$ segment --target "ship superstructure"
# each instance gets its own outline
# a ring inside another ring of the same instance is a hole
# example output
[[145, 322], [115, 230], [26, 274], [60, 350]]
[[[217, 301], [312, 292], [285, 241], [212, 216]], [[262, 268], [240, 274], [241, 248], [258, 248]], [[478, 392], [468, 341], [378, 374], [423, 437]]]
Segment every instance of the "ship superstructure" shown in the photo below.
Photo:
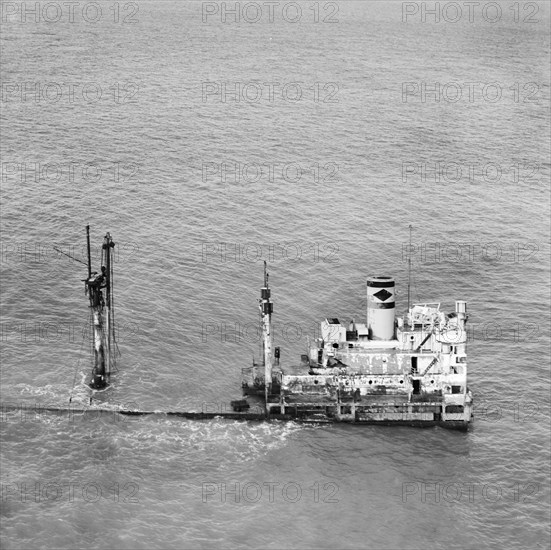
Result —
[[367, 278], [367, 308], [365, 322], [342, 322], [336, 318], [326, 318], [321, 322], [320, 335], [302, 358], [300, 366], [283, 369], [279, 364], [279, 348], [273, 349], [271, 322], [273, 311], [266, 273], [260, 303], [263, 338], [263, 361], [244, 371], [243, 390], [246, 395], [264, 395], [266, 411], [269, 417], [294, 418], [305, 420], [418, 425], [438, 425], [466, 429], [472, 417], [472, 395], [467, 386], [466, 324], [467, 320], [466, 301], [455, 301], [455, 311], [448, 313], [441, 311], [439, 303], [420, 303], [411, 305], [403, 318], [395, 315], [395, 280], [387, 275]]

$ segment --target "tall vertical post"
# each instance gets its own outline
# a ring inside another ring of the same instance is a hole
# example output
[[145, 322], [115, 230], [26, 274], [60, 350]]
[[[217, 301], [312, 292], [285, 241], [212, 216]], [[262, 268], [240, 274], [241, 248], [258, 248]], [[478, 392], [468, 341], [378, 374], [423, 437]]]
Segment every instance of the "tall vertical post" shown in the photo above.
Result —
[[268, 406], [268, 399], [271, 392], [272, 370], [272, 337], [271, 316], [273, 312], [273, 305], [270, 299], [270, 291], [269, 287], [266, 261], [264, 261], [264, 285], [261, 291], [260, 309], [262, 318], [263, 348], [264, 377], [265, 387], [265, 396], [266, 410], [269, 411]]
[[104, 274], [105, 278], [105, 301], [107, 309], [107, 314], [105, 317], [105, 323], [106, 323], [104, 336], [106, 352], [105, 369], [107, 377], [109, 377], [111, 370], [111, 308], [110, 281], [111, 267], [110, 263], [111, 257], [110, 241], [111, 241], [109, 233], [107, 233], [104, 239], [102, 248], [103, 256], [102, 266], [105, 266], [105, 270]]
[[410, 223], [409, 228], [409, 237], [408, 260], [408, 275], [407, 298], [407, 310], [409, 313], [410, 307], [410, 298], [411, 276], [411, 265], [412, 243], [412, 226]]
[[[103, 242], [101, 260], [101, 274], [91, 273], [91, 264], [89, 226], [87, 226], [88, 266], [89, 276], [86, 283], [93, 315], [95, 363], [92, 373], [92, 379], [90, 385], [93, 389], [102, 389], [108, 386], [111, 368], [115, 361], [112, 347], [115, 341], [114, 336], [114, 324], [112, 290], [112, 261], [111, 250], [114, 246], [110, 234], [106, 234]], [[105, 288], [105, 301], [103, 294]]]
[[107, 307], [110, 307], [111, 299], [111, 291], [110, 293], [111, 285], [111, 240], [110, 235], [111, 234], [107, 233], [104, 239], [103, 247], [104, 257], [104, 261], [101, 265], [105, 265], [105, 279], [106, 299], [106, 303]]
[[90, 235], [89, 231], [90, 227], [89, 225], [86, 226], [87, 244], [87, 249], [88, 269], [88, 279], [92, 278], [91, 277], [91, 256], [90, 239]]

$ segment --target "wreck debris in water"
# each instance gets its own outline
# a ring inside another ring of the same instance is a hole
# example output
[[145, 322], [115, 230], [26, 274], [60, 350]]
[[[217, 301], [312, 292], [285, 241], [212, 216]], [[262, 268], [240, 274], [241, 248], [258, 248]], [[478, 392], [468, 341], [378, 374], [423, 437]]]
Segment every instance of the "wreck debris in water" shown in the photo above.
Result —
[[[264, 285], [261, 290], [260, 305], [263, 349], [262, 362], [243, 370], [242, 388], [246, 396], [263, 396], [267, 417], [308, 421], [429, 426], [435, 425], [466, 430], [472, 418], [473, 399], [467, 384], [466, 324], [467, 320], [466, 301], [455, 301], [455, 311], [448, 313], [441, 312], [440, 303], [421, 303], [412, 305], [403, 317], [395, 316], [395, 280], [387, 275], [367, 278], [367, 308], [365, 322], [342, 323], [338, 318], [327, 318], [321, 322], [320, 335], [302, 358], [299, 366], [282, 368], [279, 348], [273, 349], [272, 324], [273, 305], [265, 266]], [[236, 402], [236, 410], [244, 410], [243, 402]]]

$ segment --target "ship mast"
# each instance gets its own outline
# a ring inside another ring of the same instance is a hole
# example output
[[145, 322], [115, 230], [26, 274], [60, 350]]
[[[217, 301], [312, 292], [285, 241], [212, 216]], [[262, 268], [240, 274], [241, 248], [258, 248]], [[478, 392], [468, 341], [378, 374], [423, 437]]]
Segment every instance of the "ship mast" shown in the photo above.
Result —
[[91, 253], [90, 240], [90, 236], [89, 225], [86, 226], [87, 244], [87, 259], [88, 275], [88, 279], [92, 278], [91, 277]]
[[411, 277], [411, 266], [412, 244], [412, 226], [410, 223], [409, 228], [409, 237], [408, 260], [408, 275], [407, 298], [407, 310], [409, 313], [410, 307], [410, 299]]
[[113, 249], [115, 245], [109, 233], [105, 235], [102, 247], [102, 260], [101, 273], [92, 272], [91, 265], [89, 226], [87, 226], [88, 276], [85, 282], [86, 289], [90, 302], [90, 306], [92, 310], [93, 322], [94, 364], [90, 385], [91, 389], [104, 389], [109, 383], [110, 375], [115, 365], [115, 355], [113, 347], [115, 343], [113, 309], [112, 284], [112, 263]]
[[272, 369], [272, 335], [271, 316], [273, 312], [273, 304], [270, 300], [270, 291], [268, 281], [269, 276], [267, 272], [267, 264], [264, 260], [264, 285], [261, 291], [260, 309], [262, 320], [262, 337], [263, 359], [264, 371], [265, 393], [265, 401], [267, 406], [268, 401], [268, 397], [271, 391]]

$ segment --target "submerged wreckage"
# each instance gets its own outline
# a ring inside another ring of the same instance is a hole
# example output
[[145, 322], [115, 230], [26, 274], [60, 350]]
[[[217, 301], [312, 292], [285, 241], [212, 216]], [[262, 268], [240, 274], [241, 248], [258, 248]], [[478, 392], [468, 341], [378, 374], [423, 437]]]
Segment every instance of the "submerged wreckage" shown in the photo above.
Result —
[[[412, 304], [404, 317], [395, 316], [395, 280], [387, 275], [367, 278], [367, 310], [365, 323], [342, 323], [336, 318], [328, 318], [321, 322], [320, 335], [297, 367], [281, 368], [279, 348], [273, 348], [271, 323], [273, 307], [265, 264], [264, 285], [261, 290], [260, 308], [263, 340], [263, 361], [243, 370], [243, 391], [246, 396], [263, 395], [266, 416], [274, 418], [321, 422], [343, 422], [367, 424], [393, 424], [423, 426], [437, 425], [457, 429], [466, 429], [472, 417], [472, 395], [467, 385], [466, 325], [466, 301], [455, 301], [455, 311], [447, 314], [441, 311], [439, 303]], [[248, 409], [248, 400], [232, 402], [235, 410]]]
[[113, 250], [115, 245], [109, 233], [105, 235], [102, 246], [101, 261], [101, 273], [92, 272], [91, 261], [89, 226], [87, 226], [87, 262], [88, 274], [85, 280], [85, 292], [88, 296], [92, 315], [93, 332], [91, 332], [94, 352], [94, 365], [89, 383], [91, 389], [100, 390], [106, 388], [109, 384], [110, 376], [115, 367], [117, 353], [115, 335], [113, 288], [112, 282], [113, 276]]
[[[266, 268], [264, 261], [264, 281], [259, 302], [262, 331], [262, 361], [242, 370], [242, 388], [245, 398], [230, 402], [234, 411], [208, 412], [167, 412], [159, 414], [195, 419], [219, 417], [246, 420], [292, 420], [304, 422], [342, 422], [346, 423], [421, 426], [439, 426], [466, 430], [472, 419], [473, 398], [467, 385], [466, 322], [466, 301], [455, 301], [455, 311], [448, 313], [441, 312], [439, 303], [410, 304], [408, 283], [408, 307], [404, 317], [395, 316], [395, 280], [387, 275], [367, 278], [367, 307], [365, 323], [342, 323], [335, 317], [321, 321], [320, 334], [298, 366], [282, 367], [280, 363], [280, 347], [274, 347], [272, 324], [273, 306]], [[113, 242], [109, 233], [103, 238], [101, 274], [91, 270], [89, 230], [87, 226], [88, 270], [85, 286], [89, 298], [93, 330], [94, 365], [89, 385], [94, 391], [107, 388], [118, 350], [115, 342], [113, 285]], [[156, 414], [150, 411], [119, 410], [120, 414], [135, 415]]]

